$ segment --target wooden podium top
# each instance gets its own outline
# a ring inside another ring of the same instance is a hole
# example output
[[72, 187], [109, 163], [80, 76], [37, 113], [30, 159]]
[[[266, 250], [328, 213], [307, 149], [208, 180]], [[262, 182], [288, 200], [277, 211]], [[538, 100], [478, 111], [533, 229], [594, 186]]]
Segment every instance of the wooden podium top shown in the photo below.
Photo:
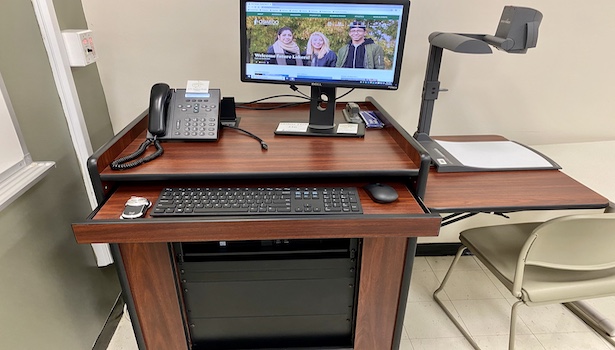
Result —
[[[268, 150], [261, 149], [259, 142], [238, 130], [223, 128], [218, 141], [208, 142], [161, 142], [165, 153], [159, 158], [133, 169], [117, 171], [112, 170], [107, 166], [112, 160], [133, 153], [145, 139], [147, 123], [145, 112], [141, 117], [146, 119], [136, 125], [131, 132], [135, 135], [133, 139], [117, 144], [112, 159], [101, 159], [98, 169], [102, 180], [110, 181], [117, 180], [125, 181], [149, 178], [168, 179], [213, 178], [267, 178], [353, 176], [387, 175], [396, 176], [417, 176], [420, 165], [420, 159], [395, 128], [389, 126], [382, 129], [367, 129], [364, 137], [345, 137], [293, 136], [273, 135], [280, 121], [307, 122], [309, 114], [309, 105], [272, 110], [253, 110], [237, 108], [237, 116], [241, 118], [239, 127], [260, 137], [268, 144]], [[341, 112], [344, 104], [337, 104], [336, 122], [344, 122]], [[360, 103], [362, 110], [378, 110], [371, 103]], [[272, 104], [257, 104], [261, 108]], [[153, 153], [153, 147], [149, 148], [148, 153]]]

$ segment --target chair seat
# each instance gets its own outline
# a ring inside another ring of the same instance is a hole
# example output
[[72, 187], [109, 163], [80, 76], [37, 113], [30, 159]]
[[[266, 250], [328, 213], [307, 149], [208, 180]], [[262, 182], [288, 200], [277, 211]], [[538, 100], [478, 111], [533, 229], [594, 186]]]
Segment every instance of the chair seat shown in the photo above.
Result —
[[[526, 266], [521, 299], [528, 304], [550, 302], [554, 301], [563, 302], [613, 295], [615, 288], [615, 269], [588, 272], [584, 271], [564, 271], [534, 266]], [[466, 230], [460, 234], [460, 241], [511, 291], [517, 262], [520, 252], [531, 233], [540, 223], [517, 224], [485, 227]], [[594, 280], [589, 286], [586, 280]]]

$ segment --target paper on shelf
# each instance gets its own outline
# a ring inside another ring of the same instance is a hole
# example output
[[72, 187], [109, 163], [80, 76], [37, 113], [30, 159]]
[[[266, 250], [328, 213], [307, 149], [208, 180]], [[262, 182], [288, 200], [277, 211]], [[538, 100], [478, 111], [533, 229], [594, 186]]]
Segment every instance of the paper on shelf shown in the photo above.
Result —
[[444, 141], [436, 140], [437, 143], [464, 166], [480, 168], [500, 169], [538, 168], [552, 167], [551, 163], [541, 155], [526, 147], [515, 142], [509, 141], [488, 141], [466, 142], [458, 142]]

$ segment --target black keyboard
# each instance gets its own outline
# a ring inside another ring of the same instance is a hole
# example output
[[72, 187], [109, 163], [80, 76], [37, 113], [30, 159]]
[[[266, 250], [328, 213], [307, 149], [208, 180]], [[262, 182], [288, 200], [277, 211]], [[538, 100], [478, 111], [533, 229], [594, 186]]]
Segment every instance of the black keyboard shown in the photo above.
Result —
[[176, 216], [204, 216], [227, 215], [272, 215], [359, 214], [363, 212], [359, 199], [357, 189], [353, 187], [311, 187], [307, 188], [299, 187], [269, 188], [223, 188], [194, 187], [190, 188], [166, 188], [162, 190], [152, 210], [150, 215], [155, 217]]

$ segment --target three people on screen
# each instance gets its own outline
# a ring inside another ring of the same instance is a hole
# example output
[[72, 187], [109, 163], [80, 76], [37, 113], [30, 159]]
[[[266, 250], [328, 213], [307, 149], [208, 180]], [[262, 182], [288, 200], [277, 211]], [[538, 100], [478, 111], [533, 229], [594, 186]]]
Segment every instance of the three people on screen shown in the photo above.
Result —
[[367, 30], [365, 22], [354, 21], [349, 24], [349, 34], [350, 40], [336, 52], [331, 49], [329, 39], [321, 32], [316, 31], [310, 35], [306, 49], [303, 53], [294, 39], [294, 35], [290, 27], [282, 27], [277, 32], [277, 40], [268, 49], [266, 53], [276, 55], [269, 60], [269, 64], [305, 66], [380, 69], [385, 69], [384, 50], [370, 38], [366, 38]]

